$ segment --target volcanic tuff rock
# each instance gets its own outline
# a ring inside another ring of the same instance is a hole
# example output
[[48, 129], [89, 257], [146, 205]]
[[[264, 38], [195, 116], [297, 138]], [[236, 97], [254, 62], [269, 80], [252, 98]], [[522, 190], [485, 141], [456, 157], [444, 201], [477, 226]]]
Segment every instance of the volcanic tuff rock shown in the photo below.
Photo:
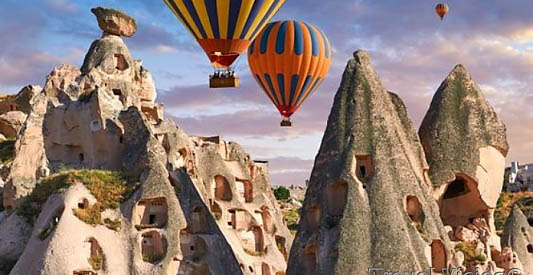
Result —
[[25, 87], [16, 95], [8, 95], [0, 96], [0, 134], [1, 140], [8, 138], [9, 139], [15, 139], [22, 127], [31, 109], [32, 99], [36, 92], [36, 91], [40, 91], [40, 87], [36, 86], [36, 87], [30, 85]]
[[12, 95], [8, 95], [0, 96], [0, 114], [6, 113], [10, 111], [21, 111], [27, 114], [29, 113], [31, 109], [32, 99], [36, 93], [40, 92], [41, 88], [38, 86], [29, 85], [20, 90], [18, 94], [14, 96]]
[[[287, 274], [367, 274], [370, 267], [382, 268], [386, 271], [429, 271], [430, 266], [440, 269], [452, 263], [453, 250], [438, 213], [438, 209], [430, 190], [431, 183], [423, 173], [428, 168], [418, 137], [407, 114], [406, 109], [399, 97], [385, 90], [370, 63], [368, 52], [356, 51], [353, 59], [348, 62], [330, 114], [320, 150], [317, 156], [308, 187], [296, 238], [291, 251]], [[383, 269], [375, 274], [383, 274]]]
[[484, 202], [489, 208], [494, 208], [503, 182], [504, 160], [509, 148], [506, 137], [506, 129], [494, 110], [486, 100], [481, 91], [464, 66], [458, 64], [443, 82], [434, 96], [429, 109], [421, 125], [419, 133], [430, 168], [429, 172], [434, 188], [438, 190], [437, 194], [443, 194], [446, 186], [461, 174], [476, 181]]
[[527, 218], [516, 204], [513, 208], [511, 213], [506, 222], [504, 231], [501, 240], [502, 247], [507, 248], [511, 248], [514, 253], [512, 260], [506, 262], [510, 265], [508, 269], [515, 267], [523, 271], [523, 274], [531, 274], [533, 271], [533, 230], [529, 224]]
[[103, 7], [92, 8], [91, 11], [97, 18], [98, 24], [101, 29], [106, 33], [119, 36], [124, 36], [129, 37], [133, 36], [137, 29], [137, 25], [135, 20], [127, 14], [121, 11], [115, 9]]
[[25, 121], [27, 116], [26, 114], [20, 111], [11, 111], [0, 115], [0, 131], [5, 137], [10, 138], [14, 138], [17, 136]]
[[[441, 217], [444, 224], [452, 227], [455, 233], [459, 227], [478, 228], [480, 237], [476, 242], [478, 246], [483, 246], [483, 253], [487, 258], [487, 265], [493, 260], [491, 256], [493, 248], [500, 254], [500, 241], [495, 231], [494, 220], [494, 210], [502, 189], [505, 160], [509, 147], [507, 143], [505, 126], [500, 119], [464, 66], [458, 64], [442, 83], [433, 98], [429, 109], [418, 131], [430, 169], [428, 173], [434, 188], [434, 196], [438, 201]], [[476, 267], [473, 262], [467, 269], [471, 271]], [[484, 226], [474, 225], [475, 220]]]
[[3, 195], [4, 212], [0, 212], [0, 274], [8, 263], [18, 260], [10, 274], [119, 274], [189, 274], [193, 275], [258, 274], [285, 274], [287, 253], [292, 245], [292, 238], [284, 222], [268, 181], [268, 165], [263, 162], [256, 163], [237, 143], [224, 141], [219, 137], [188, 137], [173, 121], [163, 119], [162, 105], [155, 103], [156, 93], [151, 75], [138, 60], [134, 60], [121, 37], [106, 32], [102, 38], [92, 43], [81, 69], [66, 65], [54, 69], [47, 78], [44, 89], [29, 86], [23, 90], [25, 101], [18, 103], [11, 97], [0, 103], [0, 109], [10, 110], [21, 106], [27, 116], [15, 144], [15, 153]]

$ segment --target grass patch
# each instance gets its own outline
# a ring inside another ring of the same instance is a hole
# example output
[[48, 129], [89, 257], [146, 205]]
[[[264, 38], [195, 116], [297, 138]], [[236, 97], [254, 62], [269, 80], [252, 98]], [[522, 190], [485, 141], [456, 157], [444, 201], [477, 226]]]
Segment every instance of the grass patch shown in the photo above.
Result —
[[412, 223], [415, 228], [416, 228], [419, 233], [423, 234], [424, 232], [424, 230], [423, 223], [422, 223], [419, 221], [413, 221]]
[[97, 202], [92, 206], [85, 209], [81, 209], [77, 208], [73, 210], [74, 215], [79, 219], [84, 222], [91, 225], [100, 225], [102, 224], [101, 213], [103, 210], [100, 204], [100, 203]]
[[121, 227], [121, 221], [118, 219], [110, 220], [112, 219], [106, 218], [105, 217], [104, 222], [105, 226], [110, 229], [116, 231], [120, 231]]
[[148, 262], [154, 264], [161, 261], [164, 258], [164, 254], [152, 255], [145, 253], [142, 254], [143, 260], [143, 261]]
[[51, 233], [57, 224], [56, 225], [55, 221], [52, 221], [46, 225], [42, 228], [38, 230], [37, 235], [40, 240], [45, 240]]
[[90, 264], [94, 271], [98, 271], [102, 269], [105, 263], [105, 257], [101, 249], [99, 249], [99, 251], [98, 255], [94, 255], [89, 257], [88, 260], [89, 264]]
[[291, 209], [286, 209], [282, 210], [283, 218], [284, 219], [286, 223], [288, 228], [292, 235], [296, 234], [298, 224], [300, 217], [299, 211], [300, 209], [293, 208]]
[[[26, 219], [27, 222], [33, 225], [35, 220], [41, 211], [42, 206], [51, 195], [78, 182], [83, 183], [89, 190], [92, 195], [97, 199], [98, 203], [93, 207], [98, 207], [101, 212], [109, 208], [114, 209], [118, 208], [120, 204], [129, 198], [136, 189], [138, 185], [138, 181], [131, 176], [115, 171], [93, 170], [69, 170], [54, 174], [44, 179], [39, 183], [35, 187], [31, 194], [27, 196], [17, 209], [17, 213]], [[94, 209], [90, 210], [88, 208], [85, 214], [83, 211], [78, 211], [78, 218], [93, 222], [98, 219], [94, 216]]]
[[522, 211], [526, 212], [532, 210], [533, 210], [533, 205], [529, 205], [525, 203], [526, 199], [533, 198], [533, 192], [529, 191], [525, 191], [521, 192], [512, 193], [508, 192], [502, 192], [498, 200], [497, 205], [494, 216], [495, 216], [495, 224], [497, 231], [502, 231], [508, 216], [509, 216], [513, 206], [516, 203]]
[[243, 248], [244, 251], [248, 254], [254, 256], [262, 256], [266, 255], [266, 252], [263, 251], [259, 252], [250, 250], [246, 248]]
[[13, 139], [6, 139], [8, 140], [4, 140], [0, 141], [0, 163], [3, 164], [12, 162], [14, 158], [15, 140]]
[[465, 262], [476, 264], [484, 264], [487, 259], [485, 255], [476, 253], [476, 248], [477, 246], [475, 241], [471, 241], [473, 242], [461, 242], [456, 245], [455, 249], [456, 251], [460, 251], [464, 254], [465, 260]]
[[135, 228], [139, 231], [146, 229], [153, 228], [160, 228], [164, 226], [165, 225], [155, 224], [137, 224], [139, 225], [135, 225]]

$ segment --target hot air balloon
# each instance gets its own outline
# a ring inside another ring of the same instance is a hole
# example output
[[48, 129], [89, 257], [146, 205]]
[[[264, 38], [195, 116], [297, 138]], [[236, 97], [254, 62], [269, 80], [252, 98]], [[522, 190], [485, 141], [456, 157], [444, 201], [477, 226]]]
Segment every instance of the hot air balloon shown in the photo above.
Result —
[[285, 0], [164, 0], [167, 5], [186, 28], [194, 37], [208, 56], [215, 70], [214, 74], [210, 76], [210, 88], [229, 87], [239, 87], [239, 81], [231, 67], [237, 58], [246, 50], [262, 28], [267, 24], [285, 2]]
[[444, 16], [449, 12], [449, 8], [447, 4], [443, 3], [439, 3], [435, 8], [437, 14], [440, 16], [441, 20], [443, 20]]
[[250, 68], [257, 82], [277, 108], [282, 117], [281, 127], [291, 127], [290, 118], [299, 108], [309, 95], [319, 87], [324, 80], [329, 70], [332, 55], [329, 41], [322, 31], [312, 25], [298, 21], [281, 21], [268, 24], [259, 34], [248, 50], [248, 59]]

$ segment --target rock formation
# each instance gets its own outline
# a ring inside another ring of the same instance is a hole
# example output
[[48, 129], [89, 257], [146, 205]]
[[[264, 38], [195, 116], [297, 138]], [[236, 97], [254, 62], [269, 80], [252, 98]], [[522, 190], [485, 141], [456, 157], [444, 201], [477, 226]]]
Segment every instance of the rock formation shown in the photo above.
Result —
[[0, 97], [0, 133], [4, 138], [15, 139], [22, 127], [30, 110], [31, 106], [30, 102], [35, 92], [35, 89], [40, 89], [39, 87], [35, 87], [30, 85], [31, 86], [24, 87], [16, 96], [8, 95]]
[[[163, 118], [163, 106], [155, 102], [157, 94], [150, 72], [132, 57], [121, 36], [133, 36], [137, 28], [135, 20], [122, 11], [96, 7], [93, 12], [104, 35], [92, 43], [81, 68], [65, 65], [56, 68], [46, 77], [45, 87], [26, 86], [15, 96], [0, 97], [0, 134], [9, 140], [0, 140], [0, 274], [127, 274], [206, 275], [247, 274], [291, 275], [336, 274], [340, 275], [383, 274], [440, 271], [445, 268], [466, 271], [509, 271], [517, 267], [524, 275], [533, 272], [533, 245], [529, 239], [533, 232], [520, 209], [515, 207], [506, 224], [502, 240], [496, 235], [493, 216], [502, 185], [505, 160], [508, 149], [505, 127], [463, 66], [457, 65], [439, 88], [417, 135], [401, 99], [384, 88], [371, 65], [368, 53], [357, 50], [347, 65], [328, 120], [327, 127], [307, 188], [294, 245], [268, 181], [268, 162], [253, 160], [238, 144], [215, 137], [188, 136], [173, 121]], [[298, 208], [300, 203], [293, 199], [291, 210]]]
[[501, 239], [501, 244], [505, 251], [512, 251], [508, 257], [500, 260], [502, 266], [505, 266], [506, 270], [517, 268], [524, 272], [521, 274], [531, 274], [533, 271], [533, 238], [533, 230], [529, 224], [526, 217], [516, 204], [513, 208], [511, 213], [506, 222], [504, 232]]
[[15, 138], [18, 134], [24, 123], [26, 119], [26, 114], [20, 111], [11, 111], [4, 114], [0, 115], [0, 132], [4, 137], [9, 138]]
[[119, 36], [124, 36], [129, 37], [133, 36], [137, 29], [137, 25], [135, 20], [130, 16], [123, 12], [115, 9], [103, 7], [91, 8], [91, 12], [97, 17], [98, 25], [105, 33]]
[[428, 167], [417, 135], [407, 114], [407, 110], [398, 96], [387, 91], [382, 85], [370, 62], [368, 52], [356, 51], [353, 59], [348, 62], [330, 114], [320, 150], [316, 158], [303, 206], [297, 235], [291, 251], [287, 274], [343, 274], [369, 274], [369, 268], [377, 268], [375, 275], [387, 272], [429, 272], [431, 266], [438, 270], [450, 266], [461, 266], [457, 262], [445, 229], [440, 219], [437, 205], [431, 194], [431, 182], [424, 174]]
[[220, 137], [190, 137], [171, 121], [163, 118], [163, 105], [155, 103], [156, 91], [151, 75], [138, 60], [134, 60], [120, 36], [131, 36], [136, 30], [135, 21], [126, 14], [112, 9], [97, 8], [93, 10], [104, 33], [103, 37], [93, 42], [80, 69], [67, 65], [54, 69], [47, 78], [44, 88], [28, 86], [16, 96], [22, 98], [19, 104], [11, 96], [0, 107], [8, 106], [7, 114], [20, 109], [26, 117], [16, 138], [14, 158], [6, 174], [3, 201], [4, 212], [0, 212], [0, 274], [8, 263], [16, 263], [10, 274], [192, 274], [196, 275], [219, 274], [284, 274], [292, 238], [283, 220], [268, 181], [268, 164], [256, 162], [236, 143], [223, 141]]
[[478, 246], [483, 253], [475, 253], [482, 258], [487, 257], [485, 261], [470, 259], [466, 259], [467, 270], [472, 271], [476, 266], [484, 270], [494, 270], [490, 251], [501, 251], [499, 239], [496, 234], [494, 223], [494, 210], [502, 188], [505, 165], [505, 157], [509, 149], [506, 138], [506, 129], [494, 110], [484, 97], [482, 92], [462, 65], [457, 65], [443, 82], [435, 94], [419, 130], [420, 137], [429, 166], [428, 174], [434, 189], [434, 197], [438, 201], [441, 217], [444, 224], [452, 228], [452, 241], [460, 242], [462, 246]]

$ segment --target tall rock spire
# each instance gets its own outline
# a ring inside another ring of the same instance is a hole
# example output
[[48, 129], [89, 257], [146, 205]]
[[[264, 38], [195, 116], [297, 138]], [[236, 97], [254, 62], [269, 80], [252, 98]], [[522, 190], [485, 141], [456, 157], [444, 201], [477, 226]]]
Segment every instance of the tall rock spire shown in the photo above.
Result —
[[[430, 169], [428, 173], [433, 185], [435, 199], [437, 199], [443, 223], [452, 227], [458, 240], [465, 241], [459, 233], [467, 229], [478, 228], [484, 237], [476, 240], [477, 245], [487, 257], [486, 263], [495, 262], [497, 267], [503, 268], [499, 260], [491, 256], [500, 253], [500, 242], [495, 229], [493, 218], [494, 210], [502, 188], [505, 165], [505, 157], [509, 149], [506, 137], [506, 129], [493, 108], [484, 97], [480, 89], [464, 66], [458, 64], [442, 83], [433, 98], [429, 109], [423, 120], [419, 132], [420, 137]], [[478, 263], [466, 261], [467, 270], [472, 272]], [[488, 270], [488, 265], [482, 269]]]
[[[443, 82], [434, 96], [429, 109], [423, 120], [419, 133], [430, 168], [429, 175], [435, 189], [435, 195], [441, 207], [441, 215], [445, 224], [455, 225], [466, 225], [472, 217], [484, 216], [492, 224], [492, 210], [495, 206], [503, 183], [503, 176], [505, 165], [505, 157], [509, 149], [506, 137], [506, 128], [464, 66], [458, 64]], [[454, 207], [461, 207], [461, 216], [457, 215]]]
[[419, 132], [430, 168], [429, 174], [435, 187], [439, 187], [455, 178], [455, 171], [461, 171], [471, 177], [475, 177], [477, 168], [481, 162], [479, 149], [491, 147], [495, 149], [503, 156], [507, 155], [509, 148], [506, 137], [506, 127], [499, 118], [492, 106], [488, 103], [480, 89], [464, 66], [458, 64], [443, 82], [433, 97], [430, 107], [422, 122]]
[[511, 248], [513, 252], [511, 256], [511, 261], [507, 261], [509, 265], [506, 269], [519, 268], [522, 272], [522, 274], [531, 274], [533, 271], [533, 230], [529, 224], [527, 218], [517, 205], [514, 205], [510, 215], [506, 221], [505, 227], [501, 241], [502, 247], [507, 248]]
[[353, 59], [348, 62], [330, 114], [320, 150], [316, 158], [301, 216], [298, 232], [290, 254], [287, 274], [368, 274], [370, 268], [376, 268], [377, 275], [387, 271], [429, 271], [430, 266], [440, 269], [448, 266], [452, 257], [448, 238], [438, 214], [437, 206], [430, 192], [430, 183], [423, 173], [428, 169], [418, 138], [407, 115], [406, 109], [399, 97], [385, 90], [371, 65], [369, 54], [363, 51], [356, 51]]

